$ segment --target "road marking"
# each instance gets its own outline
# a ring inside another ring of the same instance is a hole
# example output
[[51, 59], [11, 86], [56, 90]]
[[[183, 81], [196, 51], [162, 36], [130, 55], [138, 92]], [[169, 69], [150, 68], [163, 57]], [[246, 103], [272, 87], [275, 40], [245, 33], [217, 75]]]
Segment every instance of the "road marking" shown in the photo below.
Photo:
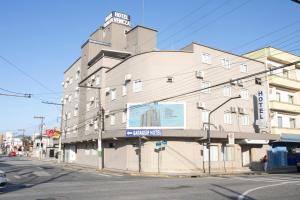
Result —
[[17, 179], [21, 179], [21, 176], [17, 175], [13, 176]]
[[40, 177], [45, 176], [50, 176], [50, 174], [48, 172], [44, 171], [36, 171], [31, 174], [33, 174]]
[[299, 182], [300, 182], [300, 181], [292, 181], [288, 182], [284, 182], [275, 184], [262, 186], [254, 188], [248, 190], [242, 194], [238, 196], [238, 200], [243, 200], [245, 197], [246, 196], [250, 193], [257, 190], [265, 188], [278, 186], [292, 183]]
[[108, 177], [112, 177], [110, 175], [98, 173], [98, 175]]
[[265, 182], [279, 182], [280, 180], [279, 179], [275, 179], [261, 178], [257, 178], [253, 179], [240, 177], [233, 177], [233, 179], [246, 180], [247, 181], [262, 182], [262, 181]]
[[118, 176], [121, 177], [125, 175], [118, 174], [110, 173], [110, 175], [114, 176]]

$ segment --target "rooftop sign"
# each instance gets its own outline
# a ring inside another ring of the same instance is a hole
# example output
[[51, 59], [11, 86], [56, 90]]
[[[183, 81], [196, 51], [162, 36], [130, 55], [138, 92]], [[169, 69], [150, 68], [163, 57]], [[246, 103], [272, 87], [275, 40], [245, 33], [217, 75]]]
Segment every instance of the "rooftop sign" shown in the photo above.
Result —
[[111, 13], [107, 16], [106, 15], [104, 26], [105, 27], [111, 23], [113, 22], [121, 24], [128, 25], [129, 27], [130, 23], [130, 16], [126, 14], [114, 11]]

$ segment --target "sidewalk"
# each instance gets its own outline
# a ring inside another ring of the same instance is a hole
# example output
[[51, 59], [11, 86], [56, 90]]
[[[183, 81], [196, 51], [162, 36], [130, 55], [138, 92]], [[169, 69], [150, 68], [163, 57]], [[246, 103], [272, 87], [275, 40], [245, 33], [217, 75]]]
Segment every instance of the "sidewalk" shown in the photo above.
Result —
[[57, 159], [46, 159], [40, 160], [36, 158], [29, 157], [29, 159], [36, 160], [44, 162], [48, 162], [62, 167], [67, 167], [73, 169], [83, 170], [85, 171], [101, 173], [103, 174], [121, 176], [119, 175], [126, 176], [135, 176], [154, 177], [175, 178], [195, 178], [213, 176], [224, 176], [245, 175], [257, 175], [268, 174], [262, 171], [240, 170], [226, 172], [218, 171], [220, 172], [212, 171], [211, 174], [210, 174], [202, 172], [188, 173], [183, 173], [163, 172], [159, 173], [155, 172], [142, 172], [140, 173], [136, 171], [123, 170], [113, 169], [106, 169], [106, 168], [101, 170], [97, 169], [97, 167], [90, 166], [76, 163], [63, 163], [65, 162], [58, 163]]

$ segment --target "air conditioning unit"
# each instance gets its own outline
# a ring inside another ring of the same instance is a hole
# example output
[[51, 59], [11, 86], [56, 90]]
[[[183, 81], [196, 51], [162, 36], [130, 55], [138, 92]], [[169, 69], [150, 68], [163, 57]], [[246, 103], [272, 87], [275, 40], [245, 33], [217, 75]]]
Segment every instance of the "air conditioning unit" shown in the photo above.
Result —
[[243, 87], [243, 80], [238, 80], [237, 83], [238, 86]]
[[167, 83], [173, 83], [174, 82], [174, 78], [172, 77], [167, 77]]
[[94, 125], [94, 120], [91, 120], [89, 123], [90, 126]]
[[131, 74], [126, 74], [125, 77], [125, 82], [126, 82], [130, 81], [132, 77]]
[[65, 83], [63, 82], [61, 82], [61, 84], [63, 87]]
[[237, 108], [235, 107], [230, 107], [230, 112], [232, 113], [236, 113], [237, 112]]
[[237, 81], [233, 81], [231, 78], [230, 83], [232, 85], [236, 85], [237, 83]]
[[109, 116], [110, 112], [109, 110], [105, 110], [104, 114], [106, 117]]
[[94, 81], [96, 77], [94, 76], [96, 75], [92, 75], [91, 78], [92, 81]]
[[110, 93], [110, 88], [108, 87], [106, 88], [105, 89], [105, 93], [108, 94]]
[[270, 112], [270, 117], [272, 118], [277, 115], [277, 112]]
[[246, 112], [247, 112], [245, 108], [243, 108], [239, 107], [238, 110], [239, 113], [242, 114], [246, 114]]
[[197, 102], [197, 108], [200, 109], [204, 109], [205, 107], [205, 102]]
[[80, 68], [78, 66], [77, 71], [78, 72], [80, 72]]
[[95, 97], [91, 97], [90, 100], [92, 102], [96, 101], [95, 100]]
[[78, 104], [75, 104], [75, 108], [77, 111], [79, 107]]
[[204, 72], [199, 70], [198, 69], [195, 73], [196, 78], [201, 79], [205, 78], [204, 77]]
[[261, 78], [255, 78], [255, 84], [260, 85], [262, 84], [262, 82]]
[[69, 77], [66, 79], [66, 83], [69, 83], [70, 82], [70, 78]]

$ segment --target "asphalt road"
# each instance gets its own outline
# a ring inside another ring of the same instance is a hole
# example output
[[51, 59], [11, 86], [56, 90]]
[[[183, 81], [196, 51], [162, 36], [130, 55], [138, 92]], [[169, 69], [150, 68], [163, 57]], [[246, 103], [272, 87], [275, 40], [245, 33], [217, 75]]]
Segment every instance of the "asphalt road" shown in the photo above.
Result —
[[300, 200], [300, 174], [252, 175], [227, 176], [219, 177], [183, 178], [167, 178], [145, 177], [129, 176], [118, 174], [97, 173], [93, 170], [65, 167], [47, 162], [27, 160], [23, 158], [12, 158], [2, 157], [0, 160], [0, 169], [6, 171], [11, 183], [4, 189], [0, 190], [0, 200], [66, 200], [70, 199], [79, 200], [120, 200], [140, 200], [144, 199], [151, 200], [163, 200], [165, 199], [180, 200], [192, 199], [203, 200], [249, 199], [254, 200], [265, 199], [280, 200], [284, 199], [293, 200]]

